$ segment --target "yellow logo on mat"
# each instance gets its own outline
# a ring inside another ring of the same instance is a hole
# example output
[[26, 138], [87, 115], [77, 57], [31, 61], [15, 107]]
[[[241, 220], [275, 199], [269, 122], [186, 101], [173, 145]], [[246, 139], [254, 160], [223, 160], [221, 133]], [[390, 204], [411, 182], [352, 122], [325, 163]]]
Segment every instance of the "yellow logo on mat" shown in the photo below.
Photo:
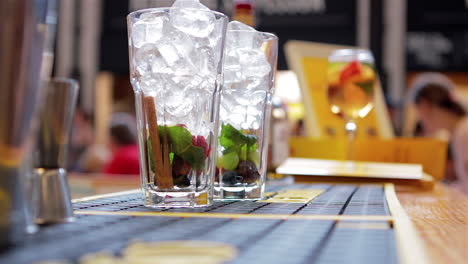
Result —
[[259, 202], [274, 203], [307, 203], [311, 201], [317, 197], [319, 195], [325, 191], [323, 190], [317, 189], [315, 190], [290, 190], [278, 193], [278, 194], [270, 198], [263, 200], [257, 201]]

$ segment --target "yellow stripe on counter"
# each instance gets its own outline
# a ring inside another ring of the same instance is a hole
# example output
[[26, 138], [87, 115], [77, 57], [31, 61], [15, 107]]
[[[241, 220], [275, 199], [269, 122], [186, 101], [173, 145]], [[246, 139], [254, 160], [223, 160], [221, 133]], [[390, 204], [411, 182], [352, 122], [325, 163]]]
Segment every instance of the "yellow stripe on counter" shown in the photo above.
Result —
[[393, 222], [393, 218], [390, 216], [379, 216], [357, 215], [299, 215], [277, 214], [240, 214], [218, 213], [199, 213], [177, 212], [137, 212], [133, 211], [129, 212], [121, 211], [114, 212], [106, 211], [92, 211], [80, 210], [75, 212], [75, 214], [83, 215], [87, 215], [132, 216], [153, 216], [174, 217], [191, 218], [189, 217], [198, 218], [220, 218], [243, 219], [268, 219], [291, 220], [326, 220], [345, 221], [349, 220], [370, 221], [386, 221]]
[[[72, 203], [77, 203], [82, 202], [95, 200], [103, 198], [108, 198], [122, 195], [126, 195], [140, 193], [141, 191], [141, 189], [134, 189], [132, 190], [124, 191], [111, 193], [107, 194], [96, 195], [84, 197], [82, 198], [72, 199]], [[143, 193], [142, 196], [143, 198]]]

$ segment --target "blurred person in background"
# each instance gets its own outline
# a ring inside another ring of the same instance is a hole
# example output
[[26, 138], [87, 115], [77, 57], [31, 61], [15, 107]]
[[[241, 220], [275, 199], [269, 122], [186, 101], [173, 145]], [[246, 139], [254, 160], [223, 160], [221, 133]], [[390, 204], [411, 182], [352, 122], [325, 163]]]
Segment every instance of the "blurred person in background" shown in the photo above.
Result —
[[468, 194], [468, 124], [467, 109], [461, 97], [456, 94], [455, 89], [455, 85], [447, 78], [443, 75], [438, 73], [426, 73], [418, 77], [412, 88], [413, 94], [413, 98], [420, 121], [423, 136], [439, 136], [444, 134], [449, 143], [449, 159], [453, 159], [453, 166], [455, 173], [454, 177], [447, 177], [445, 181]]
[[83, 109], [78, 107], [75, 112], [73, 119], [73, 123], [71, 133], [70, 142], [70, 146], [68, 164], [69, 169], [75, 171], [79, 170], [79, 166], [78, 162], [79, 158], [85, 151], [88, 146], [92, 144], [94, 140], [94, 136], [92, 116]]
[[70, 154], [68, 162], [71, 171], [86, 173], [94, 173], [101, 172], [104, 165], [110, 158], [110, 152], [107, 146], [95, 143], [95, 138], [93, 122], [93, 116], [81, 108], [78, 108], [73, 119], [73, 126], [70, 143]]
[[137, 135], [136, 122], [134, 117], [127, 113], [114, 113], [111, 119], [110, 126], [110, 137], [109, 148], [112, 154], [110, 159], [104, 166], [103, 173], [111, 174], [132, 175], [139, 175], [140, 172], [139, 167], [139, 154], [137, 142]]
[[70, 143], [69, 166], [70, 170], [72, 171], [84, 173], [94, 173], [101, 172], [104, 164], [110, 159], [110, 150], [104, 145], [95, 144], [95, 136], [93, 122], [93, 116], [80, 107], [76, 111], [73, 121], [73, 126]]

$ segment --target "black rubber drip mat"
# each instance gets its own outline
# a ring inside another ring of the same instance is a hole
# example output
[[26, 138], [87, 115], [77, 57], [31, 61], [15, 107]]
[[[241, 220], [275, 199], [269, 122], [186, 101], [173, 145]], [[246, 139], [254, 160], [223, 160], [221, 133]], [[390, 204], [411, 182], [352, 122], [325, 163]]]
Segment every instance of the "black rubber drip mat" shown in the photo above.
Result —
[[346, 207], [346, 208], [343, 214], [348, 215], [389, 215], [389, 212], [386, 201], [383, 187], [378, 185], [374, 186], [362, 186], [354, 193]]
[[254, 243], [250, 244], [244, 248], [239, 257], [231, 263], [309, 263], [320, 250], [322, 242], [333, 227], [336, 221], [321, 221], [299, 220], [284, 221], [274, 229], [260, 238]]
[[378, 185], [364, 185], [359, 187], [355, 185], [338, 185], [334, 186], [326, 184], [299, 184], [287, 186], [281, 189], [277, 186], [268, 189], [269, 192], [273, 188], [276, 192], [291, 190], [324, 190], [324, 192], [307, 204], [289, 203], [268, 203], [248, 201], [228, 202], [216, 202], [211, 206], [203, 208], [179, 208], [157, 209], [144, 207], [141, 193], [130, 194], [117, 197], [110, 197], [76, 203], [74, 206], [75, 210], [98, 211], [107, 211], [114, 212], [118, 211], [141, 212], [184, 212], [203, 213], [201, 212], [214, 213], [247, 214], [253, 213], [256, 214], [288, 214], [311, 215], [389, 215], [389, 211], [386, 203], [384, 190], [382, 186]]
[[353, 194], [357, 190], [357, 186], [353, 185], [338, 185], [332, 187], [325, 192], [320, 195], [305, 206], [296, 214], [315, 215], [338, 215], [344, 210], [345, 206]]
[[[148, 216], [94, 215], [77, 214], [77, 220], [72, 223], [42, 227], [38, 233], [31, 236], [23, 243], [0, 254], [0, 263], [34, 263], [41, 260], [57, 260], [64, 259], [78, 264], [78, 259], [86, 254], [102, 251], [110, 251], [117, 255], [133, 240], [154, 241], [187, 240], [202, 240], [224, 242], [236, 247], [239, 251], [239, 256], [231, 263], [397, 263], [397, 256], [394, 231], [388, 222], [319, 220], [303, 219], [246, 219], [191, 217], [167, 217], [156, 214]], [[325, 191], [309, 203], [272, 203], [245, 201], [235, 202], [217, 202], [208, 208], [192, 209], [176, 208], [157, 210], [143, 207], [142, 193], [127, 194], [113, 197], [107, 197], [75, 203], [74, 207], [83, 213], [87, 211], [169, 212], [198, 212], [240, 214], [346, 214], [389, 215], [383, 187], [378, 185], [292, 185], [282, 189], [276, 188], [276, 192], [287, 190], [318, 189]]]
[[325, 264], [338, 264], [342, 263], [359, 264], [375, 263], [390, 264], [398, 263], [396, 251], [396, 244], [394, 231], [390, 226], [388, 222], [342, 221], [335, 227], [327, 238], [321, 251], [318, 257], [314, 263]]

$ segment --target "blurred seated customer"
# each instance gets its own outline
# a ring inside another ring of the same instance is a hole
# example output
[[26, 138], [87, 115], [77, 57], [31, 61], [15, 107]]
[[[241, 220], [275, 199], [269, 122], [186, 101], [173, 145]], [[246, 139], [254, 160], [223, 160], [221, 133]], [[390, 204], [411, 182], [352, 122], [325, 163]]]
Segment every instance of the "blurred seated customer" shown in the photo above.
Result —
[[94, 142], [94, 136], [92, 116], [87, 111], [82, 108], [78, 107], [75, 112], [73, 119], [73, 121], [70, 139], [70, 144], [68, 156], [68, 166], [69, 170], [75, 171], [79, 171], [79, 159], [90, 145]]
[[111, 154], [109, 148], [102, 144], [93, 144], [89, 145], [80, 157], [75, 168], [75, 171], [83, 173], [97, 173], [102, 171], [104, 166], [109, 160], [111, 158]]
[[85, 173], [97, 173], [102, 171], [104, 165], [110, 158], [110, 152], [107, 146], [95, 143], [95, 137], [93, 123], [93, 115], [88, 113], [87, 111], [81, 108], [78, 108], [73, 119], [73, 127], [70, 140], [69, 165], [70, 171]]
[[464, 192], [468, 194], [468, 122], [467, 111], [462, 99], [455, 94], [455, 86], [449, 81], [442, 81], [444, 77], [439, 74], [433, 73], [421, 77], [423, 78], [413, 89], [413, 98], [421, 123], [424, 136], [433, 136], [438, 134], [442, 131], [446, 132], [449, 142], [449, 151], [454, 163], [455, 175], [455, 179], [449, 180], [451, 185], [453, 185]]
[[108, 163], [104, 166], [103, 172], [108, 174], [135, 175], [139, 175], [140, 172], [139, 167], [139, 153], [137, 143], [137, 134], [135, 120], [130, 114], [124, 113], [117, 113], [112, 116], [110, 127], [110, 138], [109, 147], [112, 153], [112, 156]]

